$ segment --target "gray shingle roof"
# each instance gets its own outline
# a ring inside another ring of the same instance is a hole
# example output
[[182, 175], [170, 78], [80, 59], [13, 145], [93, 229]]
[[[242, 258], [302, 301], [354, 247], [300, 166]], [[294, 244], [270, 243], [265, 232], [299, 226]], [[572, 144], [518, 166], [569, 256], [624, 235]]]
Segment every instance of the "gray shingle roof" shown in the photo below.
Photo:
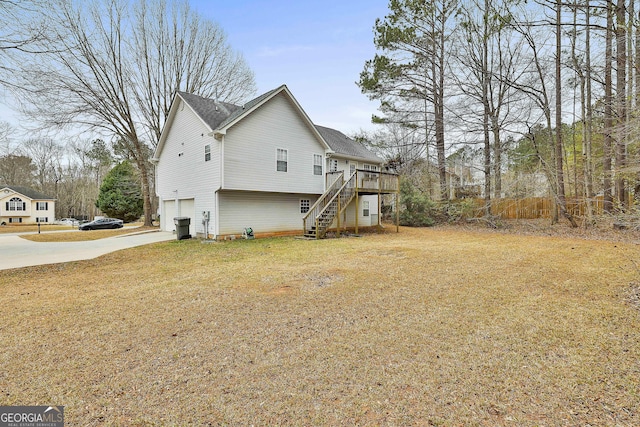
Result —
[[226, 121], [230, 115], [234, 115], [238, 110], [242, 111], [242, 107], [232, 104], [202, 97], [184, 92], [179, 92], [180, 95], [196, 113], [212, 130], [218, 128], [222, 122]]
[[7, 188], [12, 190], [17, 193], [19, 193], [33, 200], [55, 200], [55, 198], [51, 197], [27, 187], [10, 185], [0, 185], [0, 189]]
[[246, 103], [235, 111], [225, 120], [216, 127], [222, 128], [233, 121], [242, 114], [272, 95], [275, 92], [281, 89], [283, 87], [281, 86], [277, 88], [263, 94]]
[[338, 130], [316, 125], [316, 128], [326, 142], [337, 154], [341, 154], [347, 156], [360, 158], [372, 161], [372, 162], [381, 163], [384, 161], [378, 157], [361, 144], [348, 137]]

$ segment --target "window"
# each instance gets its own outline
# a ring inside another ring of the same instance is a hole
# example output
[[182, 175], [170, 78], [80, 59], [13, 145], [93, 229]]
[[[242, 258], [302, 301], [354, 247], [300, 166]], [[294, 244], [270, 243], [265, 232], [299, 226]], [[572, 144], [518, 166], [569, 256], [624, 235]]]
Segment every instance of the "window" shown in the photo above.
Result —
[[48, 210], [48, 202], [36, 202], [36, 210]]
[[336, 172], [338, 169], [338, 160], [336, 159], [330, 159], [330, 171], [332, 172]]
[[357, 167], [357, 163], [353, 163], [353, 161], [350, 165], [350, 175], [353, 175], [355, 172]]
[[313, 171], [314, 175], [322, 175], [322, 155], [314, 154], [313, 157], [314, 163], [313, 167]]
[[15, 197], [6, 202], [6, 210], [11, 211], [22, 211], [26, 210], [26, 205], [20, 198], [16, 197]]
[[363, 201], [363, 215], [364, 217], [368, 217], [370, 214], [369, 205], [369, 201]]
[[286, 149], [277, 149], [277, 171], [282, 172], [287, 172], [288, 153]]
[[307, 213], [310, 209], [310, 200], [308, 199], [301, 199], [300, 202], [300, 213]]
[[46, 223], [48, 222], [48, 218], [46, 217], [37, 217], [36, 220], [37, 223]]
[[212, 145], [208, 144], [204, 146], [205, 156], [205, 162], [210, 161], [211, 159], [211, 146]]
[[9, 223], [22, 223], [22, 218], [9, 218]]

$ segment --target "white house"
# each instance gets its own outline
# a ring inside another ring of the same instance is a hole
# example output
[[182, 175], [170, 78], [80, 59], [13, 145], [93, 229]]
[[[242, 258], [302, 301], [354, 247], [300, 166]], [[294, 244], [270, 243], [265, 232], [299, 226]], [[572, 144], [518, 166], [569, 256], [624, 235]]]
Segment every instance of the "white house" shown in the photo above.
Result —
[[53, 222], [55, 218], [55, 199], [25, 187], [13, 186], [0, 186], [0, 224], [29, 224]]
[[397, 176], [380, 172], [382, 160], [357, 143], [336, 130], [314, 125], [286, 86], [282, 85], [241, 106], [234, 105], [181, 92], [174, 99], [153, 160], [156, 165], [156, 186], [159, 202], [161, 230], [175, 231], [174, 217], [190, 217], [190, 235], [220, 237], [240, 234], [249, 226], [257, 233], [302, 232], [304, 218], [309, 229], [318, 224], [317, 217], [322, 211], [323, 219], [329, 217], [330, 223], [323, 227], [370, 226], [379, 224], [379, 195], [382, 189], [354, 192], [337, 210], [319, 209], [317, 203], [321, 198], [325, 208], [339, 185], [348, 188], [358, 184], [353, 178], [348, 185], [349, 178], [359, 176], [361, 187], [364, 179], [393, 178], [397, 188]]

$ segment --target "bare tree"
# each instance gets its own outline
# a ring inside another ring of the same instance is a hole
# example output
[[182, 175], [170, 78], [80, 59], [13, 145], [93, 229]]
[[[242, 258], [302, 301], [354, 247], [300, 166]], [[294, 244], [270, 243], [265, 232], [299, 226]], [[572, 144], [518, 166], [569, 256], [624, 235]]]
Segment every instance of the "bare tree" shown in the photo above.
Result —
[[[156, 144], [170, 101], [177, 90], [215, 91], [217, 87], [229, 88], [228, 80], [239, 79], [234, 91], [227, 89], [223, 94], [229, 99], [235, 99], [253, 91], [253, 76], [240, 57], [229, 54], [230, 49], [222, 32], [185, 6], [172, 6], [160, 0], [152, 3], [141, 0], [134, 6], [123, 0], [76, 2], [72, 0], [52, 0], [52, 5], [41, 12], [47, 15], [54, 35], [41, 43], [42, 53], [21, 70], [19, 85], [23, 88], [22, 97], [26, 102], [25, 113], [33, 120], [39, 121], [44, 127], [62, 127], [72, 124], [111, 136], [114, 142], [125, 145], [141, 175], [145, 225], [152, 225], [149, 153]], [[220, 64], [226, 63], [224, 57], [238, 61], [234, 72], [195, 79], [194, 70], [207, 70], [211, 65], [215, 68], [220, 54]], [[203, 50], [194, 55], [195, 46], [200, 46]]]

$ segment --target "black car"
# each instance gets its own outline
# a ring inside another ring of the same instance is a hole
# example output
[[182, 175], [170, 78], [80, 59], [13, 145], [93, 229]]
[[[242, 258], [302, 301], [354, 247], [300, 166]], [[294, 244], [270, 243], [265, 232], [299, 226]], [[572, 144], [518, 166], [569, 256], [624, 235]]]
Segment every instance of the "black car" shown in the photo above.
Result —
[[115, 229], [123, 227], [123, 221], [119, 219], [109, 218], [99, 218], [101, 219], [96, 219], [90, 222], [85, 223], [81, 224], [78, 228], [80, 230], [85, 230], [108, 229]]

